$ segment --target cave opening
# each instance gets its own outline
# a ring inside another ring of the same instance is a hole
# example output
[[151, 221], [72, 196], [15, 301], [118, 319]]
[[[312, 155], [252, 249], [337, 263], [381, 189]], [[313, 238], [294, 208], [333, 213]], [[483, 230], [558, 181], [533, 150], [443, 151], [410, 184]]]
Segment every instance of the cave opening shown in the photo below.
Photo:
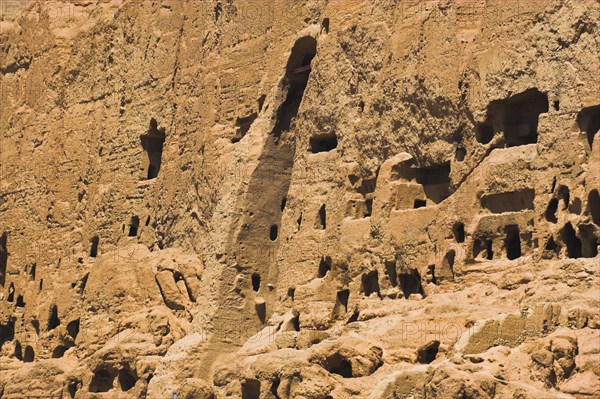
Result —
[[97, 369], [94, 373], [91, 381], [89, 387], [89, 392], [96, 393], [107, 392], [113, 389], [113, 385], [114, 377], [108, 370], [104, 369]]
[[327, 256], [328, 257], [321, 257], [320, 261], [317, 275], [319, 278], [323, 278], [331, 269], [331, 257]]
[[419, 273], [416, 269], [412, 269], [407, 272], [403, 272], [398, 275], [400, 286], [405, 298], [408, 299], [411, 294], [420, 294], [424, 296], [424, 291], [422, 287], [421, 278]]
[[513, 260], [521, 257], [521, 243], [520, 239], [518, 226], [514, 225], [506, 226], [506, 237], [505, 244], [507, 256], [508, 260]]
[[600, 129], [600, 105], [597, 105], [585, 108], [580, 111], [577, 117], [577, 121], [580, 131], [585, 133], [590, 149], [592, 149], [595, 136]]
[[362, 275], [361, 280], [363, 292], [366, 297], [368, 297], [375, 292], [380, 297], [380, 291], [378, 278], [378, 274], [377, 270], [372, 270], [367, 273]]
[[97, 236], [95, 236], [91, 238], [90, 243], [91, 244], [90, 251], [90, 257], [96, 258], [95, 257], [97, 256], [98, 252], [99, 237]]

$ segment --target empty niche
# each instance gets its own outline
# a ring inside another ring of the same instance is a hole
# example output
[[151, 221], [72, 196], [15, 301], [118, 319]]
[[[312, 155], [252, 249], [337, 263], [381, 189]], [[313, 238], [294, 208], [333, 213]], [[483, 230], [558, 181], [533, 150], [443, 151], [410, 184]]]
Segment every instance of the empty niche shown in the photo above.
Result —
[[396, 262], [394, 261], [385, 261], [385, 270], [389, 280], [390, 284], [392, 287], [396, 287], [398, 284], [398, 277], [396, 267]]
[[586, 134], [587, 139], [590, 149], [592, 148], [594, 139], [595, 136], [600, 129], [600, 104], [595, 106], [589, 107], [582, 109], [579, 113], [577, 117], [577, 121], [580, 131]]
[[477, 126], [476, 134], [476, 138], [480, 143], [485, 144], [489, 143], [497, 132], [502, 132], [504, 136], [504, 144], [507, 147], [537, 143], [538, 137], [538, 127], [539, 115], [548, 112], [549, 106], [547, 94], [540, 92], [537, 88], [533, 88], [514, 95], [506, 99], [492, 101], [487, 107], [487, 113], [485, 122]]
[[333, 310], [334, 315], [340, 317], [344, 315], [347, 311], [350, 292], [347, 288], [336, 292], [336, 301], [334, 307], [334, 312]]
[[113, 384], [115, 376], [111, 374], [108, 370], [100, 368], [94, 371], [92, 379], [89, 386], [89, 392], [96, 393], [107, 392], [113, 389]]
[[481, 198], [481, 205], [493, 213], [516, 212], [534, 209], [534, 205], [535, 191], [532, 189], [524, 189], [518, 191], [501, 193], [488, 195]]
[[330, 19], [328, 18], [324, 18], [322, 22], [322, 30], [326, 31], [325, 32], [325, 33], [329, 33]]
[[90, 243], [90, 257], [96, 258], [95, 257], [97, 256], [98, 252], [99, 237], [97, 236], [95, 236], [91, 238]]
[[456, 222], [453, 226], [452, 231], [453, 229], [453, 233], [455, 240], [459, 243], [463, 243], [465, 240], [465, 234], [464, 223], [460, 222]]
[[261, 384], [259, 380], [255, 379], [245, 379], [241, 386], [242, 390], [242, 399], [259, 399], [260, 395]]
[[23, 295], [18, 295], [17, 298], [15, 305], [17, 307], [23, 308], [25, 307], [25, 303], [24, 300]]
[[62, 358], [67, 350], [66, 346], [60, 345], [53, 350], [51, 357], [54, 358]]
[[288, 289], [287, 295], [292, 301], [294, 300], [295, 292], [295, 287], [291, 287], [289, 288]]
[[131, 237], [136, 237], [138, 233], [139, 223], [139, 217], [136, 216], [132, 216], [131, 219], [129, 226], [128, 236]]
[[415, 199], [413, 204], [413, 208], [416, 209], [426, 207], [426, 200], [422, 199]]
[[70, 336], [75, 340], [77, 337], [79, 333], [80, 325], [80, 319], [76, 319], [71, 321], [67, 324], [67, 331]]
[[23, 362], [29, 363], [34, 361], [35, 356], [34, 349], [30, 346], [29, 345], [25, 347], [23, 354]]
[[58, 316], [58, 310], [56, 305], [53, 305], [50, 310], [49, 315], [47, 326], [47, 331], [54, 329], [60, 325], [60, 320]]
[[587, 210], [591, 217], [594, 224], [600, 226], [600, 196], [598, 190], [594, 189], [589, 192], [588, 197]]
[[455, 156], [455, 161], [458, 162], [463, 162], [466, 156], [466, 149], [461, 147], [459, 147], [456, 149]]
[[336, 133], [328, 133], [324, 134], [320, 134], [310, 137], [309, 142], [311, 153], [328, 152], [336, 148], [338, 143]]
[[570, 258], [578, 258], [582, 257], [582, 244], [580, 239], [576, 235], [576, 233], [571, 224], [572, 223], [567, 223], [563, 228], [560, 233], [562, 239], [566, 246], [567, 250], [567, 256]]
[[165, 133], [164, 128], [158, 130], [157, 122], [153, 117], [150, 122], [150, 127], [147, 133], [140, 135], [141, 143], [147, 157], [145, 164], [147, 164], [147, 179], [153, 179], [157, 177], [160, 170], [163, 147], [165, 139]]
[[292, 48], [291, 54], [286, 67], [285, 82], [288, 87], [286, 99], [279, 107], [277, 111], [277, 119], [273, 131], [274, 137], [279, 137], [281, 133], [290, 129], [292, 122], [297, 115], [308, 80], [311, 70], [311, 62], [317, 51], [317, 42], [315, 38], [309, 36], [305, 36], [297, 40]]
[[476, 238], [473, 243], [473, 259], [479, 259], [483, 258], [488, 260], [492, 260], [494, 255], [493, 248], [493, 240], [484, 238]]
[[278, 234], [278, 227], [275, 223], [274, 225], [271, 225], [269, 235], [271, 241], [273, 241], [277, 240]]
[[421, 278], [419, 272], [415, 269], [411, 269], [410, 271], [401, 273], [398, 276], [400, 287], [403, 293], [405, 298], [409, 298], [410, 294], [419, 294], [424, 295], [424, 293], [421, 282]]
[[322, 229], [326, 229], [326, 208], [324, 204], [323, 204], [318, 211], [316, 223], [317, 228]]
[[549, 222], [553, 223], [557, 223], [557, 217], [556, 212], [557, 214], [558, 206], [559, 202], [557, 198], [553, 197], [549, 202], [547, 208], [545, 212], [545, 219]]
[[256, 273], [253, 273], [251, 277], [252, 286], [254, 291], [257, 292], [259, 291], [260, 287], [261, 279], [260, 274]]
[[331, 257], [327, 256], [328, 257], [321, 257], [321, 259], [319, 263], [318, 274], [316, 275], [320, 278], [324, 278], [327, 273], [327, 272], [331, 270]]
[[15, 292], [14, 283], [11, 282], [8, 289], [7, 301], [10, 302], [14, 302], [14, 296]]
[[21, 342], [17, 341], [15, 343], [14, 351], [13, 353], [15, 358], [21, 361], [23, 360], [23, 355]]
[[521, 243], [520, 239], [518, 226], [514, 225], [510, 225], [505, 228], [506, 236], [505, 244], [507, 257], [510, 261], [521, 257]]
[[378, 273], [376, 269], [362, 275], [361, 279], [362, 287], [363, 292], [366, 297], [369, 297], [372, 293], [376, 293], [380, 297], [380, 291], [378, 277]]
[[7, 248], [7, 232], [3, 232], [3, 233], [0, 237], [0, 285], [4, 287], [6, 273], [8, 253]]
[[120, 387], [122, 391], [128, 391], [134, 387], [137, 381], [137, 379], [130, 370], [124, 368], [119, 371], [118, 377], [119, 387]]

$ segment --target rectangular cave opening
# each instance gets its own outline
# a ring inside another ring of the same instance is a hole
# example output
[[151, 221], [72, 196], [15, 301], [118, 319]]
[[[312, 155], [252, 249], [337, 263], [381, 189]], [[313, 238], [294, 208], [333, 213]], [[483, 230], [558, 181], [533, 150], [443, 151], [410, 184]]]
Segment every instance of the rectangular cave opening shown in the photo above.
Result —
[[584, 108], [577, 114], [577, 119], [578, 126], [581, 132], [585, 133], [591, 151], [595, 136], [600, 129], [600, 105], [597, 105], [589, 107]]
[[524, 189], [516, 191], [492, 194], [482, 196], [480, 201], [482, 207], [487, 209], [493, 213], [516, 212], [528, 210], [533, 210], [534, 208], [535, 191], [532, 189]]
[[[451, 170], [449, 162], [443, 164], [420, 168], [412, 168], [415, 174], [416, 182], [422, 185], [426, 197], [434, 203], [437, 204], [441, 202], [450, 195], [450, 172]], [[423, 204], [424, 207], [427, 204]]]
[[420, 294], [424, 296], [424, 291], [422, 286], [421, 277], [419, 273], [416, 269], [412, 269], [407, 272], [403, 272], [398, 275], [400, 286], [405, 298], [408, 299], [411, 294]]
[[538, 127], [539, 115], [543, 113], [547, 113], [549, 109], [549, 103], [547, 94], [539, 91], [537, 88], [531, 88], [505, 99], [492, 101], [487, 108], [487, 114], [486, 121], [482, 124], [478, 130], [478, 141], [485, 143], [491, 141], [492, 137], [498, 132], [503, 132], [504, 142], [505, 147], [509, 147], [537, 143], [538, 139]]
[[324, 134], [320, 134], [312, 136], [309, 140], [310, 148], [311, 152], [313, 153], [328, 152], [336, 148], [338, 143], [337, 141], [337, 137], [335, 133], [326, 133]]

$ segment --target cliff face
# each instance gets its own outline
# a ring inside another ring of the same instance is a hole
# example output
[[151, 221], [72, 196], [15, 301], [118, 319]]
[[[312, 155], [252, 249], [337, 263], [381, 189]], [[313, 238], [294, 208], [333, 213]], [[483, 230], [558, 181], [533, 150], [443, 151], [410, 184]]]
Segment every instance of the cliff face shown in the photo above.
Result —
[[599, 302], [600, 176], [600, 6], [597, 1], [340, 1], [262, 2], [253, 0], [179, 1], [93, 1], [81, 2], [6, 1], [1, 4], [0, 271], [0, 398], [46, 397], [199, 398], [600, 398]]

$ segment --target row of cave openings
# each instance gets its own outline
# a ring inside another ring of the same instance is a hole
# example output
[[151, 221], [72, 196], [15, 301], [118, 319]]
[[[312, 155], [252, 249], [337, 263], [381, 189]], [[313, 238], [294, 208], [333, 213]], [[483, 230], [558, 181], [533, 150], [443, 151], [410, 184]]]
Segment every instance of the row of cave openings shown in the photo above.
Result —
[[[26, 363], [33, 362], [35, 358], [35, 349], [30, 345], [23, 346], [19, 340], [15, 338], [15, 318], [9, 318], [7, 323], [0, 325], [0, 348], [7, 342], [14, 341], [14, 350], [13, 354], [16, 359]], [[61, 337], [60, 341], [61, 343], [52, 349], [51, 358], [59, 358], [63, 357], [66, 351], [74, 345], [80, 330], [80, 319], [75, 319], [68, 322], [66, 326], [66, 336]], [[54, 305], [50, 307], [46, 328], [47, 333], [54, 330], [61, 325], [58, 312], [58, 307]], [[40, 322], [36, 319], [31, 319], [31, 326], [34, 330], [37, 337], [40, 333]]]
[[[486, 118], [484, 122], [476, 125], [476, 140], [482, 144], [488, 144], [500, 134], [502, 135], [499, 144], [509, 147], [538, 143], [538, 131], [539, 115], [549, 111], [549, 102], [547, 94], [540, 91], [536, 88], [531, 88], [502, 100], [495, 100], [489, 103], [486, 110]], [[591, 151], [595, 135], [600, 128], [600, 105], [583, 108], [577, 115], [576, 122], [581, 132], [586, 136], [586, 140]], [[464, 159], [464, 149], [460, 149], [456, 156], [457, 160]], [[553, 107], [557, 112], [560, 107], [560, 100], [553, 100]]]

